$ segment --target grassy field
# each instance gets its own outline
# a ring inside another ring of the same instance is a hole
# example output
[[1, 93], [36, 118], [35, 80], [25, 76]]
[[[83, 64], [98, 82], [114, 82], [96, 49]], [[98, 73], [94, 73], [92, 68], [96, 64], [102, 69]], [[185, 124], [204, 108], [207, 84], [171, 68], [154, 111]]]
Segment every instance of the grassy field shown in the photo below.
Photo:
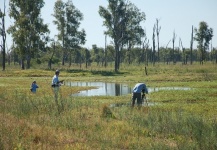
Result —
[[[120, 96], [108, 96], [74, 97], [70, 95], [81, 90], [89, 89], [91, 87], [74, 87], [62, 86], [60, 91], [59, 104], [55, 103], [51, 86], [51, 81], [54, 71], [47, 70], [42, 68], [38, 69], [21, 70], [14, 67], [7, 67], [5, 72], [0, 71], [0, 149], [44, 149], [48, 150], [77, 149], [135, 149], [139, 150], [166, 149], [179, 150], [200, 149], [217, 149], [217, 64], [207, 63], [203, 65], [196, 64], [190, 65], [171, 65], [159, 64], [147, 66], [148, 75], [145, 75], [144, 66], [140, 65], [121, 65], [119, 73], [113, 73], [113, 64], [106, 68], [102, 67], [93, 66], [87, 69], [74, 66], [70, 68], [65, 67], [61, 67], [60, 78], [66, 81], [96, 81], [122, 83], [126, 83], [132, 87], [138, 82], [145, 82], [148, 87], [188, 87], [192, 90], [162, 90], [155, 92], [151, 92], [147, 96], [149, 102], [157, 103], [157, 105], [151, 106], [147, 106], [140, 108], [127, 106], [117, 107], [108, 107], [112, 104], [130, 102], [131, 94]], [[36, 94], [30, 93], [30, 85], [33, 80], [36, 80], [39, 88]], [[57, 111], [59, 106], [62, 111]]]

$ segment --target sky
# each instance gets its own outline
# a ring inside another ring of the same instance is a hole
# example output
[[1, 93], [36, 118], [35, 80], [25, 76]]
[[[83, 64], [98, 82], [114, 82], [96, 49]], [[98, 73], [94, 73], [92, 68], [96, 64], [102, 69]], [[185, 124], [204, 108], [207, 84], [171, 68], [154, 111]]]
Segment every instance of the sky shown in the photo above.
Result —
[[[150, 47], [152, 47], [152, 41], [153, 27], [156, 22], [156, 19], [159, 19], [159, 25], [161, 28], [159, 38], [159, 45], [165, 47], [168, 43], [173, 37], [174, 31], [176, 35], [175, 46], [178, 47], [180, 38], [182, 41], [183, 47], [188, 48], [190, 47], [191, 34], [192, 26], [195, 28], [199, 28], [199, 23], [204, 20], [213, 31], [212, 46], [217, 47], [217, 8], [217, 0], [128, 0], [134, 4], [139, 8], [141, 12], [144, 12], [146, 16], [146, 20], [141, 24], [146, 31], [147, 38], [149, 39]], [[107, 8], [108, 4], [108, 0], [72, 0], [75, 7], [82, 12], [84, 18], [81, 22], [80, 28], [86, 30], [86, 43], [82, 46], [90, 49], [94, 43], [99, 47], [105, 48], [105, 35], [103, 34], [106, 29], [103, 25], [103, 18], [100, 17], [98, 11], [100, 5]], [[41, 11], [41, 16], [44, 20], [44, 23], [49, 25], [50, 34], [50, 38], [54, 38], [54, 37], [58, 32], [55, 25], [53, 23], [54, 17], [50, 14], [53, 14], [54, 2], [55, 4], [56, 0], [44, 0], [45, 4]], [[9, 18], [8, 13], [8, 6], [9, 0], [5, 0], [6, 2], [6, 11], [7, 15], [5, 19], [6, 19], [6, 29], [11, 25], [13, 21]], [[12, 39], [8, 34], [7, 39], [7, 46], [9, 49], [12, 44]], [[3, 6], [4, 0], [0, 0], [0, 7], [3, 11]], [[107, 38], [107, 44], [111, 43], [112, 39]], [[167, 47], [172, 47], [172, 43], [171, 41]], [[197, 45], [196, 41], [194, 43], [194, 49]], [[68, 0], [62, 0], [65, 2]]]

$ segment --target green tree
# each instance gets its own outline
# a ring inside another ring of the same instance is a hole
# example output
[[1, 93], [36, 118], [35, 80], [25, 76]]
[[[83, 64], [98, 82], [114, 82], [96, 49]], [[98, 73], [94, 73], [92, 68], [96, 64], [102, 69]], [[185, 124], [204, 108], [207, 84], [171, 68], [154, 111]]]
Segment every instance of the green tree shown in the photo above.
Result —
[[107, 31], [105, 33], [113, 39], [115, 50], [115, 71], [116, 73], [119, 69], [120, 57], [120, 51], [123, 45], [130, 41], [138, 41], [134, 39], [139, 37], [137, 32], [142, 33], [142, 29], [139, 25], [141, 21], [141, 20], [145, 20], [145, 16], [144, 13], [140, 13], [139, 9], [135, 7], [136, 6], [130, 3], [127, 4], [125, 0], [108, 0], [108, 4], [109, 3], [107, 8], [105, 8], [101, 6], [99, 8], [99, 12], [100, 16], [104, 19], [103, 24], [103, 25], [107, 27]]
[[136, 45], [142, 45], [142, 38], [146, 36], [144, 30], [141, 25], [141, 22], [145, 20], [145, 14], [138, 9], [134, 4], [130, 3], [128, 3], [126, 9], [126, 20], [125, 25], [126, 23], [126, 29], [124, 33], [124, 39], [122, 43], [122, 45], [127, 44], [128, 48], [127, 47], [128, 53], [128, 62], [130, 65], [131, 59], [131, 49]]
[[69, 0], [65, 3], [61, 0], [57, 0], [54, 7], [54, 12], [53, 16], [55, 17], [54, 24], [56, 24], [59, 32], [58, 37], [58, 41], [59, 39], [62, 43], [63, 50], [62, 65], [66, 64], [65, 63], [65, 58], [67, 53], [69, 53], [70, 59], [70, 65], [71, 63], [71, 55], [72, 51], [78, 48], [80, 47], [78, 46], [85, 44], [86, 33], [85, 32], [83, 28], [81, 31], [79, 31], [80, 23], [83, 19], [83, 15], [73, 4], [71, 0]]
[[54, 16], [56, 20], [53, 21], [56, 26], [57, 24], [57, 29], [59, 32], [57, 36], [59, 41], [63, 42], [62, 43], [62, 65], [66, 64], [65, 63], [65, 54], [66, 56], [65, 49], [65, 42], [66, 26], [66, 20], [65, 3], [61, 0], [59, 0], [55, 2], [54, 8], [54, 12], [53, 16]]
[[24, 62], [26, 59], [27, 63], [27, 69], [31, 68], [30, 67], [30, 62], [32, 57], [38, 52], [40, 48], [44, 47], [48, 39], [47, 33], [48, 34], [49, 33], [48, 26], [44, 24], [43, 25], [43, 20], [40, 15], [41, 9], [44, 5], [44, 1], [42, 0], [33, 0], [35, 1], [29, 0], [22, 1], [18, 0], [10, 0], [9, 4], [10, 8], [9, 7], [10, 12], [9, 14], [15, 21], [14, 25], [10, 26], [8, 30], [8, 33], [12, 34], [12, 35], [17, 52], [20, 56], [22, 63], [20, 68], [25, 69]]
[[92, 44], [91, 55], [92, 56], [91, 59], [98, 64], [96, 65], [99, 66], [100, 65], [100, 61], [103, 67], [104, 60], [105, 62], [104, 55], [105, 57], [104, 53], [104, 49], [102, 48], [96, 47], [98, 46], [94, 44], [93, 46]]
[[201, 58], [200, 62], [202, 65], [205, 60], [206, 58], [206, 50], [208, 50], [209, 46], [209, 42], [210, 42], [213, 36], [213, 29], [211, 28], [209, 28], [208, 24], [205, 22], [203, 21], [199, 23], [199, 29], [195, 28], [195, 35], [194, 39], [198, 42], [198, 46], [197, 46], [201, 54]]

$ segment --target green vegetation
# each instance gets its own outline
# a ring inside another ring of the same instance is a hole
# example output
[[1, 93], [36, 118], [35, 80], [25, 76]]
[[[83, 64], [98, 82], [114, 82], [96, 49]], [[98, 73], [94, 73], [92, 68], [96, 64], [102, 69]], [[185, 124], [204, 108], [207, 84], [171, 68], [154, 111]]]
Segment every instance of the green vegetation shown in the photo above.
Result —
[[[63, 106], [61, 112], [58, 112], [57, 106], [54, 100], [52, 91], [50, 84], [54, 71], [43, 69], [39, 69], [21, 70], [7, 66], [7, 70], [0, 73], [0, 149], [105, 149], [205, 149], [217, 149], [217, 120], [216, 116], [217, 108], [217, 65], [206, 62], [204, 65], [183, 65], [179, 64], [173, 65], [155, 64], [155, 66], [147, 66], [148, 76], [145, 75], [144, 66], [140, 65], [121, 65], [121, 72], [113, 72], [111, 68], [101, 68], [92, 65], [92, 69], [86, 69], [73, 67], [73, 69], [67, 68], [61, 68], [60, 79], [65, 79], [65, 81], [100, 81], [126, 83], [133, 87], [136, 82], [145, 82], [148, 87], [189, 87], [192, 89], [187, 91], [177, 90], [162, 90], [148, 94], [148, 101], [157, 103], [157, 105], [138, 108], [131, 108], [130, 106], [114, 107], [108, 107], [112, 104], [130, 102], [131, 94], [117, 97], [109, 96], [77, 97], [70, 96], [71, 94], [91, 87], [72, 87], [62, 86], [61, 89], [59, 103]], [[30, 92], [30, 84], [35, 79], [40, 87], [35, 95]]]

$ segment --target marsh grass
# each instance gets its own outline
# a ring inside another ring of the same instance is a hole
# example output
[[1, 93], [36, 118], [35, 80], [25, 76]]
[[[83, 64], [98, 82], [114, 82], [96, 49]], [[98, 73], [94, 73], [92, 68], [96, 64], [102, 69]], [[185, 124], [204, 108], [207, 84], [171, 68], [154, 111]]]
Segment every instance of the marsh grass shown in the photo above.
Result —
[[[5, 72], [1, 73], [0, 82], [0, 149], [87, 149], [189, 149], [217, 149], [217, 114], [216, 116], [217, 108], [216, 96], [217, 90], [217, 71], [216, 66], [209, 64], [203, 66], [199, 65], [161, 65], [148, 66], [148, 77], [144, 73], [143, 66], [128, 66], [122, 65], [123, 72], [115, 73], [111, 71], [107, 71], [103, 68], [93, 68], [90, 70], [84, 70], [63, 68], [60, 77], [68, 81], [104, 81], [126, 83], [132, 86], [139, 81], [146, 82], [148, 87], [190, 87], [192, 90], [162, 90], [148, 94], [147, 96], [150, 102], [156, 102], [158, 105], [131, 108], [129, 105], [119, 105], [119, 107], [110, 107], [111, 104], [126, 104], [130, 103], [131, 95], [127, 95], [114, 97], [110, 96], [74, 97], [70, 95], [72, 94], [91, 87], [77, 87], [61, 86], [60, 95], [57, 106], [55, 102], [52, 90], [49, 84], [54, 71], [44, 70], [17, 70], [13, 68]], [[29, 89], [32, 80], [36, 80], [39, 87], [36, 94], [32, 94]], [[62, 110], [58, 111], [58, 105], [62, 106]]]

